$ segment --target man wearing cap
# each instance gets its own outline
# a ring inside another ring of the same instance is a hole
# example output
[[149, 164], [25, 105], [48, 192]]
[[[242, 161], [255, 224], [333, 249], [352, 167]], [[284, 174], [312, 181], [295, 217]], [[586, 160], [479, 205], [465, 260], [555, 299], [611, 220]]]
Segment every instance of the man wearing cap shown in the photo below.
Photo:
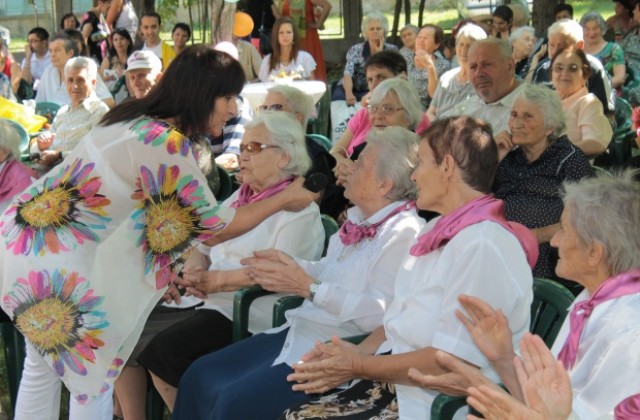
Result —
[[126, 75], [130, 93], [133, 98], [139, 99], [145, 97], [156, 84], [162, 75], [162, 64], [159, 58], [152, 52], [148, 50], [134, 51], [127, 60], [127, 66]]
[[262, 62], [262, 58], [253, 44], [242, 39], [250, 35], [254, 27], [254, 24], [251, 16], [243, 12], [236, 12], [234, 20], [233, 35], [233, 40], [238, 52], [238, 60], [241, 64], [248, 82], [253, 82], [258, 80], [260, 67]]

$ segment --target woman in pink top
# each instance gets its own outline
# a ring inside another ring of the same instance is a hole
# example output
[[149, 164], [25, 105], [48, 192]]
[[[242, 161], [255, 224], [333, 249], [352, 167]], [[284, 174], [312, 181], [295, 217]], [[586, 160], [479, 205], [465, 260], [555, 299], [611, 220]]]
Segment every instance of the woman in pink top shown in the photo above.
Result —
[[392, 126], [398, 126], [414, 131], [421, 131], [429, 127], [429, 120], [423, 112], [417, 95], [411, 84], [405, 79], [397, 77], [382, 81], [372, 93], [367, 108], [357, 113], [349, 122], [345, 133], [332, 149], [332, 154], [336, 159], [336, 174], [339, 186], [347, 174], [353, 162], [353, 158], [358, 156], [367, 135], [372, 128], [382, 128]]

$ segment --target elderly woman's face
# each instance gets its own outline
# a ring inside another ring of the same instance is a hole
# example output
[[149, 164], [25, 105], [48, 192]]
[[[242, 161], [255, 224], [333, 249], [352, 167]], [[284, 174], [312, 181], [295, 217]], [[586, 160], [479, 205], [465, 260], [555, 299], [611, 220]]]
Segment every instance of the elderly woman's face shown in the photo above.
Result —
[[512, 136], [512, 141], [514, 145], [518, 145], [525, 148], [528, 146], [534, 146], [547, 139], [550, 130], [545, 129], [544, 116], [541, 110], [535, 105], [519, 97], [514, 103], [510, 115], [508, 123]]
[[242, 179], [255, 193], [259, 192], [283, 179], [283, 174], [282, 170], [289, 161], [289, 157], [284, 153], [282, 149], [273, 142], [270, 137], [266, 127], [262, 125], [247, 129], [242, 140], [239, 166]]
[[456, 55], [461, 66], [468, 66], [468, 60], [469, 50], [475, 41], [475, 40], [469, 37], [463, 36], [459, 36], [456, 40]]
[[585, 263], [589, 257], [590, 247], [581, 241], [571, 223], [571, 209], [565, 208], [562, 214], [560, 222], [560, 229], [555, 233], [550, 242], [550, 245], [558, 249], [559, 257], [555, 272], [559, 277], [576, 281], [579, 283], [587, 271], [587, 264]]
[[382, 22], [375, 20], [370, 20], [367, 26], [366, 39], [369, 41], [381, 39], [384, 37], [384, 27]]
[[446, 189], [443, 187], [444, 181], [440, 165], [437, 164], [433, 151], [427, 140], [420, 141], [418, 152], [418, 165], [412, 174], [411, 179], [417, 187], [417, 197], [416, 204], [419, 209], [428, 210], [439, 210], [439, 205], [446, 193]]
[[573, 94], [586, 85], [586, 79], [582, 70], [582, 62], [579, 56], [572, 51], [564, 51], [556, 57], [551, 68], [552, 74], [552, 81], [553, 85], [562, 99]]
[[415, 47], [416, 38], [416, 34], [413, 29], [405, 29], [401, 34], [401, 39], [404, 47], [413, 50]]
[[513, 44], [513, 48], [516, 56], [525, 57], [529, 56], [532, 52], [536, 39], [534, 35], [528, 32], [524, 32]]
[[374, 145], [367, 145], [354, 163], [354, 168], [348, 177], [344, 185], [345, 189], [344, 195], [357, 206], [365, 208], [367, 200], [378, 196], [377, 189], [382, 182], [377, 175], [376, 171], [378, 155], [378, 148]]
[[426, 51], [431, 54], [439, 48], [439, 43], [436, 43], [435, 36], [436, 38], [435, 29], [431, 27], [427, 27], [420, 30], [416, 39], [416, 50], [422, 51]]
[[397, 126], [409, 129], [410, 120], [409, 122], [406, 113], [394, 91], [389, 91], [382, 102], [374, 104], [370, 103], [368, 107], [369, 119], [372, 126], [378, 128], [393, 126]]
[[603, 33], [601, 28], [597, 21], [588, 21], [583, 26], [583, 31], [584, 39], [586, 43], [591, 43], [600, 42], [603, 38]]

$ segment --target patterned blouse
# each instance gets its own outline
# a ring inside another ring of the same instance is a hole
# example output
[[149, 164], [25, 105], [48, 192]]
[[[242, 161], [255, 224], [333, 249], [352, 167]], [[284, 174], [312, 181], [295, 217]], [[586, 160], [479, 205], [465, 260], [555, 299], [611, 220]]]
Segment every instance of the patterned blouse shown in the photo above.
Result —
[[[407, 59], [408, 71], [408, 79], [416, 89], [421, 103], [426, 110], [429, 106], [432, 99], [428, 92], [428, 72], [424, 69], [417, 68], [414, 61], [415, 57], [415, 53], [409, 55], [405, 55], [405, 59]], [[442, 76], [442, 74], [451, 69], [451, 63], [443, 57], [439, 50], [434, 53], [436, 59], [435, 62], [436, 71], [438, 78]]]

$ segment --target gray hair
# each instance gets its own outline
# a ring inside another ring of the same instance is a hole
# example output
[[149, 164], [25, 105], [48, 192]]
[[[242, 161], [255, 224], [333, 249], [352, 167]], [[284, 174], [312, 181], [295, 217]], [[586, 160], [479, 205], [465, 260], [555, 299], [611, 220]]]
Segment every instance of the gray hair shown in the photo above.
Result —
[[286, 100], [293, 113], [298, 113], [302, 115], [302, 123], [303, 129], [306, 129], [308, 121], [315, 110], [313, 98], [304, 92], [292, 86], [284, 85], [276, 85], [267, 90], [267, 93], [281, 94]]
[[305, 134], [299, 122], [290, 112], [266, 111], [257, 115], [249, 123], [245, 124], [245, 130], [262, 126], [267, 130], [270, 140], [280, 147], [290, 158], [289, 162], [282, 170], [291, 176], [300, 176], [306, 174], [311, 166], [311, 161], [306, 147]]
[[583, 28], [589, 22], [595, 21], [600, 27], [603, 34], [603, 36], [607, 29], [606, 22], [602, 16], [598, 12], [594, 11], [591, 11], [582, 16], [579, 23]]
[[456, 46], [458, 41], [462, 37], [468, 38], [477, 41], [482, 40], [487, 38], [487, 33], [478, 25], [471, 23], [467, 23], [461, 27], [457, 33], [456, 38]]
[[20, 147], [21, 139], [18, 133], [11, 125], [7, 120], [0, 119], [0, 149], [8, 150], [10, 154], [9, 159], [16, 159], [16, 160], [20, 158]]
[[71, 69], [75, 69], [79, 70], [86, 69], [89, 81], [95, 81], [97, 77], [97, 66], [95, 62], [91, 59], [87, 57], [80, 56], [69, 59], [66, 63], [64, 69], [65, 78], [70, 70]]
[[475, 49], [483, 45], [492, 45], [497, 47], [500, 57], [504, 61], [511, 59], [513, 50], [511, 44], [508, 40], [504, 39], [498, 38], [492, 36], [481, 40], [476, 41], [471, 47], [471, 49]]
[[373, 21], [380, 22], [383, 27], [383, 36], [385, 39], [389, 29], [389, 25], [387, 17], [382, 13], [378, 11], [373, 11], [366, 14], [363, 18], [361, 25], [361, 29], [363, 37], [367, 40], [367, 30], [369, 23]]
[[414, 133], [402, 127], [388, 127], [380, 129], [371, 129], [366, 138], [367, 148], [371, 146], [378, 148], [378, 157], [376, 161], [376, 175], [382, 180], [392, 180], [393, 186], [385, 197], [392, 201], [414, 199], [416, 195], [416, 186], [411, 180], [411, 175], [418, 163], [418, 153], [419, 137]]
[[633, 178], [638, 175], [638, 171], [627, 170], [614, 176], [606, 174], [601, 174], [593, 178], [584, 179], [576, 183], [564, 183], [563, 201], [566, 209], [570, 211], [570, 222], [580, 240], [585, 244], [589, 244], [595, 241], [603, 245], [607, 264], [613, 275], [640, 267], [640, 183]]
[[414, 87], [407, 80], [400, 77], [393, 77], [382, 82], [372, 91], [369, 104], [374, 105], [380, 104], [392, 90], [394, 92], [404, 110], [406, 116], [409, 121], [411, 129], [416, 129], [422, 120], [423, 116], [422, 107]]
[[419, 31], [419, 27], [415, 25], [411, 24], [407, 24], [399, 31], [400, 35], [407, 30], [410, 30], [416, 34], [416, 36]]
[[523, 26], [514, 30], [509, 37], [509, 40], [512, 44], [517, 41], [523, 36], [527, 34], [534, 36], [535, 36], [535, 30], [533, 27], [529, 26]]
[[572, 41], [574, 45], [583, 40], [583, 30], [581, 25], [577, 22], [573, 20], [569, 19], [562, 19], [562, 20], [554, 22], [548, 29], [547, 33], [548, 37], [558, 34], [562, 35]]
[[565, 115], [560, 98], [557, 92], [541, 84], [533, 84], [527, 83], [522, 86], [520, 91], [513, 100], [522, 99], [532, 104], [542, 111], [544, 119], [545, 129], [552, 129], [553, 133], [548, 137], [553, 141], [560, 137], [565, 131], [566, 126], [565, 119]]

